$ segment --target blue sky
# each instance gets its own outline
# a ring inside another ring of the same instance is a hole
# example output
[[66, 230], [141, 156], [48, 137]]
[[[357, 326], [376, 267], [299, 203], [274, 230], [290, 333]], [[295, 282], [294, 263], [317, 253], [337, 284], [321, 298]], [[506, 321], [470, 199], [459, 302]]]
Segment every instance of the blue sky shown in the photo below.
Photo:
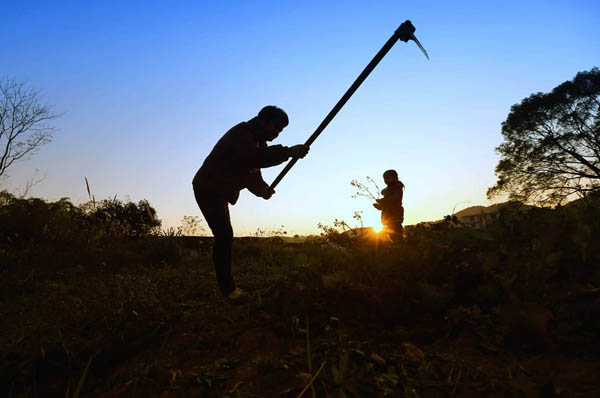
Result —
[[[221, 135], [238, 122], [252, 118], [263, 105], [275, 104], [289, 112], [290, 124], [274, 143], [289, 145], [304, 142], [375, 54], [404, 20], [410, 18], [431, 58], [428, 62], [413, 43], [397, 43], [319, 138], [306, 158], [298, 162], [278, 187], [276, 195], [268, 202], [245, 192], [231, 211], [235, 234], [252, 234], [258, 229], [277, 230], [282, 224], [290, 234], [316, 233], [318, 223], [330, 224], [334, 218], [351, 220], [354, 211], [362, 210], [366, 226], [378, 223], [379, 215], [366, 199], [352, 197], [351, 180], [370, 176], [382, 183], [381, 172], [395, 168], [405, 184], [406, 224], [438, 219], [451, 212], [456, 203], [458, 208], [487, 203], [484, 191], [496, 181], [493, 171], [498, 159], [493, 149], [501, 142], [500, 125], [513, 105], [532, 93], [548, 91], [579, 72], [600, 65], [600, 3], [593, 1], [418, 2], [396, 1], [303, 1], [173, 2], [144, 1], [94, 2], [3, 2], [2, 47], [0, 54], [0, 77], [24, 81], [60, 114], [54, 139], [34, 157], [9, 169], [10, 178], [0, 182], [4, 187], [16, 191], [37, 169], [48, 175], [31, 193], [52, 200], [68, 196], [77, 204], [88, 199], [83, 177], [87, 177], [96, 198], [149, 199], [166, 226], [178, 226], [183, 215], [200, 215], [191, 190], [191, 178]], [[262, 170], [266, 181], [271, 182], [283, 166]]]

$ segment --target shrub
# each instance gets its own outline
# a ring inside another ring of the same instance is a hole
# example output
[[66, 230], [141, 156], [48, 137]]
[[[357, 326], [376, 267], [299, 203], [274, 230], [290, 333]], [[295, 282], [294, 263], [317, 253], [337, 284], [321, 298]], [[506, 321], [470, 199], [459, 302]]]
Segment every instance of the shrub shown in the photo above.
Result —
[[72, 244], [95, 241], [103, 241], [107, 239], [134, 238], [144, 237], [156, 232], [161, 225], [161, 221], [156, 218], [156, 211], [145, 201], [141, 201], [137, 204], [130, 202], [125, 202], [115, 199], [102, 201], [98, 203], [87, 203], [78, 207], [72, 204], [68, 198], [63, 198], [55, 202], [48, 202], [40, 198], [20, 199], [3, 190], [0, 194], [0, 243], [14, 245], [50, 241], [55, 242], [59, 241]]

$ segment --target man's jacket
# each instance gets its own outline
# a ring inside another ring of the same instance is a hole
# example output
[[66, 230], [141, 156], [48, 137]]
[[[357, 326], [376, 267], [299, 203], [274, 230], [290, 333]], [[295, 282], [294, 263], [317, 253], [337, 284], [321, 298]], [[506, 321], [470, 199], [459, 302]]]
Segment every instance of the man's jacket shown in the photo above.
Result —
[[267, 146], [266, 142], [261, 139], [260, 131], [253, 125], [252, 120], [248, 122], [243, 122], [230, 129], [216, 144], [194, 177], [193, 182], [194, 189], [207, 194], [213, 194], [225, 201], [235, 205], [241, 189], [248, 188], [254, 195], [261, 196], [267, 192], [268, 186], [261, 176], [260, 168], [275, 166], [284, 162], [289, 158], [289, 148], [281, 145]]

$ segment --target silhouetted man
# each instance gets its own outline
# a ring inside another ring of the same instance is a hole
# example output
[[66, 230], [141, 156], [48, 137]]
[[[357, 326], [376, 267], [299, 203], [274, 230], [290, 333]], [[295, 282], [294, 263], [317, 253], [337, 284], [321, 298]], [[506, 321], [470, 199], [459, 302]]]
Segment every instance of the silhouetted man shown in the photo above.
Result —
[[309, 147], [305, 145], [297, 145], [290, 147], [279, 145], [267, 146], [266, 142], [274, 140], [289, 123], [287, 114], [281, 109], [275, 106], [266, 106], [251, 120], [239, 124], [230, 129], [216, 144], [193, 179], [193, 187], [196, 200], [214, 236], [213, 258], [219, 290], [224, 297], [235, 301], [244, 297], [244, 292], [235, 286], [231, 272], [233, 231], [231, 224], [228, 203], [235, 204], [242, 189], [247, 188], [255, 195], [269, 200], [274, 192], [263, 180], [260, 169], [281, 164], [291, 157], [302, 158], [308, 153]]

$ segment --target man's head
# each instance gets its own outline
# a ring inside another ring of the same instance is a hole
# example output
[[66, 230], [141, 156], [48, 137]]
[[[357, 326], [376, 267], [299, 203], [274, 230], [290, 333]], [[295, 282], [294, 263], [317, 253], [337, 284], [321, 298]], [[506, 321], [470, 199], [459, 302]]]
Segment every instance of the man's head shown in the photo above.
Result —
[[283, 129], [288, 125], [289, 121], [287, 114], [282, 109], [272, 105], [268, 105], [261, 109], [261, 110], [258, 114], [257, 118], [260, 128], [264, 134], [263, 138], [268, 141], [275, 139]]
[[383, 175], [384, 182], [388, 185], [389, 185], [394, 182], [398, 181], [398, 175], [396, 171], [392, 169], [391, 169], [384, 172]]

